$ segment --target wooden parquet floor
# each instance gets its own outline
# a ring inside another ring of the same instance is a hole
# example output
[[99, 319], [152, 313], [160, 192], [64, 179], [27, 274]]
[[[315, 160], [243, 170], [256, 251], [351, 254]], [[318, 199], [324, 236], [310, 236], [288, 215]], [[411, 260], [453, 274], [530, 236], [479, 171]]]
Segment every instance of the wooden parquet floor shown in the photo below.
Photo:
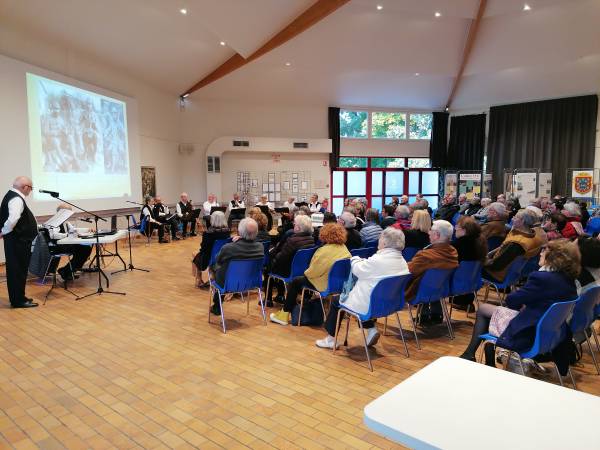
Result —
[[[207, 324], [208, 291], [195, 289], [190, 260], [199, 243], [199, 238], [162, 245], [137, 240], [134, 245], [134, 263], [152, 272], [123, 273], [111, 276], [111, 288], [127, 292], [126, 296], [101, 295], [78, 301], [58, 289], [44, 306], [28, 310], [12, 310], [8, 307], [5, 284], [0, 284], [0, 448], [35, 448], [122, 448], [286, 448], [398, 448], [395, 444], [371, 432], [363, 424], [363, 406], [441, 355], [459, 355], [465, 347], [471, 332], [470, 320], [461, 312], [454, 313], [456, 340], [447, 339], [444, 326], [435, 326], [422, 335], [422, 351], [416, 349], [406, 314], [401, 314], [411, 358], [405, 358], [400, 341], [392, 336], [382, 337], [373, 353], [375, 372], [369, 373], [355, 324], [351, 329], [349, 352], [342, 350], [336, 356], [313, 345], [315, 340], [324, 336], [322, 329], [262, 324], [254, 294], [248, 317], [245, 306], [237, 299], [224, 304], [229, 332], [224, 336], [217, 320]], [[574, 370], [579, 389], [600, 395], [600, 376], [596, 376], [588, 354], [584, 356], [584, 366]], [[94, 289], [96, 276], [85, 274], [71, 287], [80, 294]], [[29, 284], [27, 293], [40, 301], [49, 287]], [[460, 409], [470, 405], [457, 404], [456, 425], [468, 440], [468, 430], [460, 420]], [[411, 405], [399, 405], [399, 414], [410, 414]], [[119, 269], [114, 260], [109, 269]]]

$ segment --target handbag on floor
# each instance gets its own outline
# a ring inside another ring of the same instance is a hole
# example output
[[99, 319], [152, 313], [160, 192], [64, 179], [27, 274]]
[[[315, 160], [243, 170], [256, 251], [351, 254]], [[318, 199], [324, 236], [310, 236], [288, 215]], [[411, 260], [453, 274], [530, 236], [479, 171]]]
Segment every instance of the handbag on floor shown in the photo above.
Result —
[[[309, 300], [304, 302], [304, 307], [303, 305], [300, 326], [321, 326], [324, 321], [323, 312], [320, 300]], [[291, 315], [291, 323], [293, 326], [297, 326], [300, 313], [300, 304], [296, 304]]]

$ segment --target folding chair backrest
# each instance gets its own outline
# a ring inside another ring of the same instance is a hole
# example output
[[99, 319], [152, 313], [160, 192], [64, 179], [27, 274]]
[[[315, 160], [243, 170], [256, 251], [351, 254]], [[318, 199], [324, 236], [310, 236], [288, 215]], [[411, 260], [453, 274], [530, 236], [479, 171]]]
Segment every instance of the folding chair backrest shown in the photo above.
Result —
[[504, 238], [499, 236], [492, 236], [487, 239], [488, 252], [496, 249], [501, 246], [504, 240]]
[[379, 241], [377, 240], [373, 240], [371, 241], [366, 241], [363, 245], [363, 247], [368, 248], [377, 248], [379, 243]]
[[596, 286], [584, 291], [577, 300], [570, 323], [570, 327], [573, 334], [579, 333], [588, 328], [594, 321], [596, 317], [595, 314], [595, 310], [600, 304], [600, 286]]
[[244, 292], [253, 289], [260, 288], [262, 285], [262, 270], [264, 258], [257, 258], [259, 259], [239, 260], [234, 260], [230, 261], [226, 272], [224, 288], [225, 292]]
[[419, 284], [419, 287], [415, 298], [411, 304], [428, 303], [442, 299], [449, 295], [449, 289], [450, 279], [455, 269], [438, 269], [435, 268], [426, 270]]
[[342, 292], [344, 283], [346, 282], [350, 274], [351, 268], [350, 259], [341, 259], [334, 262], [328, 273], [328, 279], [327, 294], [336, 294]]
[[591, 219], [590, 219], [586, 227], [586, 233], [593, 236], [599, 233], [600, 233], [600, 217], [595, 217]]
[[505, 277], [502, 283], [505, 285], [511, 285], [517, 282], [521, 276], [522, 270], [525, 265], [527, 261], [524, 257], [518, 256], [509, 266]]
[[361, 247], [363, 248], [359, 248], [351, 250], [350, 252], [352, 256], [358, 256], [362, 258], [368, 258], [374, 254], [377, 250], [376, 248], [370, 247]]
[[215, 241], [211, 250], [211, 255], [209, 263], [209, 266], [213, 266], [216, 262], [216, 261], [218, 254], [223, 246], [228, 243], [232, 242], [232, 238], [227, 238], [225, 239], [220, 239]]
[[453, 273], [450, 284], [450, 295], [453, 296], [476, 292], [481, 288], [482, 284], [481, 278], [482, 264], [480, 261], [461, 261], [458, 268]]
[[306, 270], [309, 266], [312, 258], [317, 249], [315, 246], [314, 248], [304, 249], [298, 250], [295, 254], [293, 258], [291, 267], [290, 276], [292, 278], [303, 275]]
[[139, 231], [142, 235], [143, 234], [145, 233], [148, 226], [148, 219], [149, 218], [145, 217], [140, 221]]
[[371, 292], [369, 310], [366, 316], [370, 318], [375, 318], [386, 317], [391, 314], [403, 309], [405, 301], [405, 289], [406, 285], [413, 275], [407, 274], [405, 275], [385, 277], [378, 281], [378, 282]]
[[460, 212], [458, 212], [454, 214], [454, 215], [451, 219], [451, 223], [453, 226], [456, 225], [456, 224], [460, 218], [461, 215]]
[[402, 254], [406, 262], [410, 262], [414, 256], [420, 249], [417, 247], [406, 247], [402, 250]]
[[531, 349], [523, 356], [528, 357], [532, 357], [539, 354], [544, 354], [550, 352], [564, 339], [566, 332], [565, 324], [567, 319], [575, 307], [576, 300], [571, 301], [554, 303], [544, 314], [540, 319], [536, 327], [535, 341]]
[[262, 243], [264, 247], [264, 264], [265, 266], [268, 264], [269, 260], [269, 250], [271, 242], [269, 241], [262, 241]]
[[522, 269], [521, 273], [521, 277], [526, 277], [533, 272], [538, 271], [540, 267], [539, 264], [540, 258], [540, 254], [537, 255], [532, 257], [528, 259]]

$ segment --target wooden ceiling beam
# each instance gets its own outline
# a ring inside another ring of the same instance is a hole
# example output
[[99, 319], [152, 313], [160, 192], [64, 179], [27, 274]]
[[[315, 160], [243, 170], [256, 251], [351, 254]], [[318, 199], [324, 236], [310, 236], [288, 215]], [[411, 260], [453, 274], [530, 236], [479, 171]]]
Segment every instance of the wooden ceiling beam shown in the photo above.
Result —
[[244, 58], [237, 53], [216, 69], [195, 84], [181, 95], [183, 97], [221, 78], [289, 41], [326, 17], [350, 1], [351, 0], [317, 0], [315, 3], [297, 17], [288, 25], [274, 36], [266, 43], [247, 58]]
[[469, 59], [473, 47], [476, 40], [479, 29], [487, 4], [487, 0], [480, 0], [477, 13], [475, 19], [471, 20], [469, 27], [466, 44], [463, 52], [462, 59], [457, 76], [454, 81], [450, 94], [446, 103], [446, 111], [449, 110], [460, 85], [464, 71]]

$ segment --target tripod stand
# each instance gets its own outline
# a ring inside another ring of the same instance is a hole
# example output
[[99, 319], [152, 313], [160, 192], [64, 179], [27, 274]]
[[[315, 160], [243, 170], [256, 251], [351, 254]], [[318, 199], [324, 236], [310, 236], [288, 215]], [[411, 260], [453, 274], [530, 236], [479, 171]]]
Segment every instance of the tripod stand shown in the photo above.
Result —
[[133, 265], [132, 256], [131, 233], [130, 219], [131, 215], [130, 214], [126, 214], [127, 222], [129, 252], [129, 263], [127, 267], [123, 269], [113, 272], [110, 274], [114, 274], [122, 272], [126, 272], [128, 270], [132, 270], [130, 271], [136, 270], [146, 272], [150, 272], [150, 270], [141, 268], [138, 268]]
[[[99, 216], [59, 197], [59, 193], [50, 193], [51, 196], [65, 203], [70, 205], [87, 214], [93, 216], [95, 224], [95, 232], [94, 234], [96, 239], [95, 246], [95, 253], [98, 275], [98, 286], [96, 291], [86, 295], [76, 298], [77, 301], [94, 295], [110, 294], [119, 295], [125, 295], [127, 293], [104, 290], [102, 283], [102, 277], [103, 273], [100, 267], [100, 244], [98, 230], [98, 221], [101, 220], [106, 222], [106, 219]], [[108, 279], [107, 284], [108, 286]]]

